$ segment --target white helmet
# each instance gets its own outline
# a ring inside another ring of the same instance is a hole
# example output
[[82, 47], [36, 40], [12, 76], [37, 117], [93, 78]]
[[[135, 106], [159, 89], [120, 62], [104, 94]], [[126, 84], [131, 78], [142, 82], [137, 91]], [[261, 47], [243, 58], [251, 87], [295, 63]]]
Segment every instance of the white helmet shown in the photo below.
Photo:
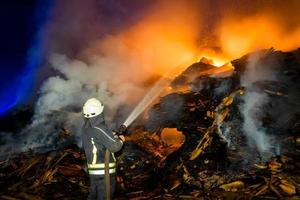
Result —
[[94, 117], [100, 115], [103, 111], [104, 107], [103, 103], [102, 103], [98, 100], [95, 98], [91, 98], [89, 99], [85, 102], [85, 103], [83, 107], [83, 114], [85, 118], [89, 118]]

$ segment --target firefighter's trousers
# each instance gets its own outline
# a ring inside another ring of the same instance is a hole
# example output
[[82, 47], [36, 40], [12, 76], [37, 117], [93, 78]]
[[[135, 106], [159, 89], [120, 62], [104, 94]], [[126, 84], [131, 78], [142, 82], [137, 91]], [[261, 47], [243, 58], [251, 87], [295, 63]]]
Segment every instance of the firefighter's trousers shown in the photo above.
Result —
[[[105, 198], [105, 185], [104, 176], [100, 176], [90, 175], [90, 188], [89, 193], [88, 200], [104, 200]], [[116, 181], [115, 180], [115, 175], [113, 174], [111, 175], [110, 176], [110, 195], [112, 199], [115, 188]]]

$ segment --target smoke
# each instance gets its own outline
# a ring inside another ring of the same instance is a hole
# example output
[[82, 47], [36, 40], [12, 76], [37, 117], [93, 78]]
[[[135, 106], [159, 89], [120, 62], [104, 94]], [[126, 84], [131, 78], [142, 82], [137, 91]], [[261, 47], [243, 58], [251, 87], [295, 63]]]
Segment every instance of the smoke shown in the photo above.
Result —
[[[145, 86], [147, 81], [156, 76], [162, 76], [166, 74], [174, 74], [178, 65], [185, 66], [193, 61], [193, 50], [195, 49], [197, 32], [197, 13], [191, 10], [194, 3], [186, 3], [180, 0], [178, 3], [170, 4], [163, 2], [152, 3], [148, 9], [144, 9], [144, 14], [135, 14], [136, 18], [141, 19], [133, 23], [129, 23], [126, 28], [117, 31], [109, 32], [109, 30], [115, 29], [113, 25], [108, 26], [108, 30], [97, 30], [101, 33], [99, 38], [90, 35], [96, 35], [89, 33], [83, 39], [89, 41], [89, 45], [84, 48], [74, 56], [67, 56], [69, 50], [64, 53], [65, 45], [60, 49], [61, 32], [56, 37], [56, 46], [51, 48], [61, 53], [57, 54], [50, 52], [49, 60], [52, 68], [59, 72], [59, 76], [49, 78], [43, 85], [41, 89], [41, 94], [36, 107], [36, 115], [43, 115], [49, 111], [63, 108], [68, 106], [75, 107], [81, 107], [83, 103], [88, 97], [95, 96], [102, 100], [109, 110], [112, 116], [119, 106], [125, 104], [130, 104], [134, 105], [145, 93], [149, 87]], [[93, 13], [97, 16], [95, 8], [103, 12], [103, 8], [93, 1], [88, 1], [95, 7], [92, 12], [84, 13], [80, 12], [80, 19], [84, 20], [94, 19]], [[49, 34], [60, 28], [61, 24], [54, 22], [50, 28], [55, 30], [49, 30]], [[77, 0], [74, 6], [72, 5], [73, 12], [80, 10], [80, 4]], [[105, 19], [107, 18], [104, 13], [100, 13], [98, 17]], [[121, 9], [122, 4], [120, 1], [116, 7], [116, 9]], [[68, 21], [65, 15], [57, 17], [59, 18]], [[77, 38], [77, 31], [69, 33]], [[69, 25], [72, 31], [76, 25]], [[87, 7], [91, 9], [91, 6], [84, 5], [83, 10]], [[116, 25], [119, 23], [112, 20], [112, 24]], [[83, 41], [73, 41], [80, 44]], [[85, 33], [80, 30], [80, 35]], [[130, 11], [122, 11], [126, 14]], [[101, 21], [100, 24], [105, 23]]]
[[[197, 22], [194, 14], [190, 10], [192, 5], [181, 2], [171, 5], [164, 3], [156, 3], [149, 7], [144, 14], [137, 13], [135, 17], [141, 19], [137, 21], [128, 19], [125, 30], [118, 21], [110, 21], [106, 15], [111, 15], [112, 13], [105, 14], [102, 7], [94, 1], [88, 1], [87, 5], [79, 6], [84, 2], [76, 1], [66, 13], [60, 11], [67, 5], [57, 2], [55, 14], [53, 21], [49, 23], [46, 32], [47, 61], [56, 74], [48, 78], [40, 88], [39, 97], [35, 106], [35, 112], [31, 123], [19, 133], [21, 140], [9, 143], [17, 147], [13, 150], [17, 152], [32, 149], [38, 150], [55, 148], [57, 145], [64, 144], [64, 140], [60, 137], [62, 127], [70, 131], [74, 139], [79, 138], [80, 130], [82, 123], [81, 109], [84, 102], [91, 97], [95, 97], [101, 100], [105, 106], [105, 116], [108, 123], [113, 126], [113, 120], [122, 121], [114, 118], [118, 111], [124, 107], [133, 108], [154, 82], [149, 85], [147, 81], [165, 74], [175, 74], [176, 66], [190, 64], [194, 48], [196, 43], [197, 27], [193, 22]], [[93, 27], [88, 24], [91, 19], [92, 25], [107, 24], [107, 29], [95, 27], [98, 33], [91, 31]], [[93, 22], [98, 17], [109, 21], [105, 22], [101, 21]], [[123, 112], [120, 117], [126, 118], [129, 113]], [[118, 9], [122, 10], [122, 3], [118, 2]], [[74, 14], [72, 19], [65, 13]], [[88, 28], [86, 32], [81, 28]], [[61, 31], [70, 28], [67, 32]], [[128, 13], [128, 9], [122, 13]], [[98, 14], [98, 10], [103, 12]], [[76, 140], [79, 145], [80, 140]]]
[[[241, 55], [252, 48], [273, 46], [281, 48], [280, 44], [287, 43], [280, 40], [288, 33], [292, 36], [286, 39], [293, 41], [285, 49], [293, 48], [298, 45], [299, 18], [286, 10], [298, 12], [296, 8], [300, 4], [293, 0], [288, 4], [282, 1], [262, 2], [258, 0], [249, 2], [228, 0], [222, 2], [218, 1], [195, 0], [187, 1], [182, 0], [174, 1], [155, 1], [149, 0], [137, 1], [75, 0], [70, 3], [66, 1], [56, 1], [52, 18], [43, 31], [46, 59], [56, 75], [48, 78], [41, 87], [32, 124], [22, 132], [22, 140], [28, 140], [27, 144], [50, 144], [49, 139], [55, 135], [57, 125], [66, 126], [73, 130], [79, 130], [81, 117], [79, 113], [85, 100], [90, 97], [98, 97], [105, 105], [106, 116], [111, 123], [118, 111], [124, 107], [133, 108], [155, 82], [147, 83], [155, 77], [165, 76], [167, 74], [172, 77], [182, 71], [187, 66], [204, 56], [226, 62]], [[255, 106], [261, 107], [262, 103], [256, 101], [254, 92], [249, 91], [246, 97], [250, 99], [249, 103], [245, 98], [244, 113], [252, 112]], [[253, 62], [249, 60], [249, 68], [243, 79], [244, 85], [251, 85], [256, 81], [264, 79], [264, 76], [258, 76], [250, 70]], [[264, 20], [251, 20], [258, 16], [264, 16], [269, 14], [281, 20], [266, 24]], [[256, 133], [260, 132], [260, 128], [256, 122], [251, 121], [251, 117], [247, 115], [245, 121], [250, 120]], [[68, 111], [62, 118], [48, 118], [53, 113]], [[271, 27], [263, 29], [257, 34], [251, 34], [258, 30], [254, 27]], [[274, 33], [274, 37], [265, 36], [266, 31]], [[245, 126], [245, 133], [250, 133], [251, 127]], [[41, 131], [44, 124], [48, 125], [47, 130]], [[257, 95], [264, 101], [266, 97]], [[241, 47], [240, 44], [250, 44]], [[123, 117], [129, 114], [124, 112]], [[36, 145], [26, 145], [31, 147]], [[248, 23], [249, 19], [252, 23]], [[263, 35], [263, 39], [259, 39]]]
[[257, 87], [257, 83], [264, 81], [272, 80], [276, 80], [276, 75], [272, 69], [277, 63], [273, 60], [267, 60], [268, 53], [273, 53], [268, 51], [259, 51], [251, 54], [248, 58], [248, 63], [246, 69], [244, 73], [241, 77], [241, 85], [246, 88], [246, 93], [243, 97], [243, 102], [241, 105], [241, 113], [244, 121], [242, 127], [243, 132], [247, 138], [250, 145], [256, 147], [260, 153], [269, 153], [272, 147], [271, 140], [270, 136], [268, 136], [262, 124], [262, 119], [264, 112], [264, 106], [268, 103], [269, 99], [267, 95]]
[[245, 98], [245, 102], [242, 109], [241, 109], [244, 120], [243, 126], [243, 130], [247, 137], [250, 143], [253, 143], [257, 147], [260, 152], [267, 152], [271, 150], [270, 140], [266, 134], [265, 131], [260, 123], [260, 113], [262, 109], [262, 107], [268, 100], [267, 96], [263, 94], [255, 92], [250, 92], [245, 95], [244, 100]]
[[[119, 62], [110, 62], [109, 58], [96, 58], [88, 64], [82, 61], [69, 59], [63, 55], [54, 54], [50, 59], [50, 62], [55, 70], [61, 73], [61, 76], [51, 77], [45, 82], [41, 89], [41, 95], [36, 105], [36, 114], [41, 116], [53, 110], [58, 110], [67, 107], [79, 108], [80, 112], [83, 104], [89, 97], [98, 97], [106, 106], [106, 110], [113, 116], [119, 105], [123, 103], [130, 102], [136, 98], [139, 98], [139, 94], [141, 93], [142, 86], [138, 87], [134, 82], [124, 81], [125, 73], [124, 73], [118, 69]], [[135, 93], [135, 96], [130, 95]]]

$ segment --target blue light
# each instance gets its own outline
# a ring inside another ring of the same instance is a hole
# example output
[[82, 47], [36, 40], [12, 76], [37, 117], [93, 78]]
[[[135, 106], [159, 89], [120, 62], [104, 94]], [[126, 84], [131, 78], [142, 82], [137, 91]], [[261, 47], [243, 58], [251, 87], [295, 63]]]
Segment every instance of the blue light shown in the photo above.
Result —
[[0, 108], [0, 116], [7, 112], [7, 111], [13, 107], [17, 104], [17, 96], [15, 90], [14, 92], [15, 87], [10, 87], [12, 88], [8, 88], [10, 89], [6, 91], [6, 95], [4, 96], [2, 96], [2, 98], [0, 102], [1, 107]]
[[25, 70], [19, 75], [10, 87], [6, 89], [5, 94], [1, 96], [0, 103], [0, 116], [4, 114], [8, 111], [24, 101], [28, 96], [32, 87], [34, 79], [35, 80], [37, 68], [41, 63], [43, 55], [44, 48], [43, 47], [43, 37], [45, 24], [47, 23], [50, 13], [52, 7], [53, 1], [49, 0], [39, 1], [39, 5], [36, 6], [36, 11], [35, 16], [37, 24], [38, 29], [30, 47], [27, 53], [27, 57]]

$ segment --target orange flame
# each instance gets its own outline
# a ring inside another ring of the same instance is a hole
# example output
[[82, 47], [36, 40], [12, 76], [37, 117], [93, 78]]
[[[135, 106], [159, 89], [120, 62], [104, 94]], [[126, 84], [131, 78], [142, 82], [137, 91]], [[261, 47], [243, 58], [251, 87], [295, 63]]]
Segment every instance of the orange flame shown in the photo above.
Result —
[[173, 4], [161, 3], [159, 8], [132, 27], [128, 31], [122, 32], [120, 36], [124, 42], [134, 54], [139, 61], [148, 72], [154, 72], [163, 75], [173, 75], [180, 73], [183, 68], [196, 61], [195, 53], [196, 51], [196, 40], [197, 34], [196, 15], [187, 15], [189, 6], [185, 4]]
[[253, 16], [244, 19], [240, 21], [233, 20], [233, 19], [224, 21], [221, 26], [220, 37], [220, 41], [223, 51], [228, 57], [233, 58], [237, 58], [245, 54], [258, 49], [275, 47], [275, 49], [284, 50], [290, 50], [297, 47], [300, 47], [300, 27], [294, 29], [289, 31], [290, 32], [285, 31], [283, 27], [276, 23], [276, 20], [266, 16]]
[[[117, 60], [121, 60], [124, 67], [131, 71], [131, 76], [136, 79], [140, 78], [145, 80], [145, 74], [149, 77], [154, 75], [173, 76], [180, 73], [187, 66], [197, 61], [197, 36], [199, 27], [198, 24], [200, 18], [198, 13], [190, 12], [192, 8], [190, 5], [183, 1], [172, 4], [166, 1], [162, 1], [157, 6], [150, 10], [146, 16], [135, 24], [115, 35], [109, 35], [103, 39], [92, 48], [92, 53], [100, 54], [113, 54], [112, 56]], [[89, 54], [91, 53], [89, 48]]]
[[[205, 24], [212, 19], [207, 19], [201, 13], [201, 9], [198, 2], [197, 6], [189, 1], [175, 1], [171, 3], [168, 1], [160, 1], [157, 6], [152, 9], [140, 20], [135, 24], [125, 30], [113, 35], [109, 35], [96, 44], [96, 52], [107, 55], [107, 52], [113, 54], [114, 60], [117, 60], [124, 65], [125, 73], [130, 71], [130, 79], [144, 80], [154, 75], [170, 76], [172, 77], [178, 74], [191, 64], [198, 61], [203, 57], [210, 59], [215, 66], [219, 67], [252, 51], [263, 48], [269, 48], [273, 47], [280, 50], [291, 50], [300, 46], [300, 26], [285, 27], [279, 18], [265, 12], [264, 8], [254, 15], [245, 14], [238, 17], [236, 16], [227, 17], [230, 11], [224, 11], [223, 15], [216, 24], [213, 30], [210, 31], [208, 36], [202, 33], [205, 28], [200, 24]], [[201, 38], [213, 38], [210, 46], [202, 44]], [[218, 47], [217, 50], [209, 46]], [[265, 15], [259, 15], [260, 12]], [[215, 11], [206, 11], [209, 12], [217, 12]]]

